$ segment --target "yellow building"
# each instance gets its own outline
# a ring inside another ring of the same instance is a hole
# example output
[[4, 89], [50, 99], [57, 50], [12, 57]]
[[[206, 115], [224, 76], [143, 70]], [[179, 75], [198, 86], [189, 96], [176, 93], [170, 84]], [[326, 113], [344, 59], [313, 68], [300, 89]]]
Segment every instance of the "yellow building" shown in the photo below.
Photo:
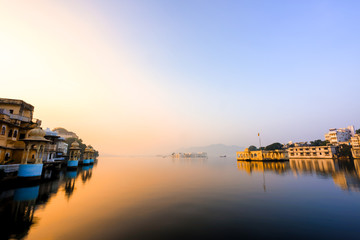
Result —
[[26, 138], [29, 131], [41, 125], [41, 121], [39, 120], [33, 119], [33, 115], [34, 107], [31, 105], [21, 100], [0, 98], [0, 164], [13, 163], [20, 163], [22, 159], [24, 150], [25, 148], [25, 144], [22, 140]]
[[355, 134], [352, 138], [351, 136], [352, 153], [353, 157], [357, 159], [360, 159], [360, 136], [359, 134]]
[[263, 161], [276, 161], [287, 160], [289, 159], [287, 151], [283, 150], [264, 150], [250, 151], [247, 147], [244, 151], [236, 153], [237, 159], [237, 160], [241, 161], [242, 160]]

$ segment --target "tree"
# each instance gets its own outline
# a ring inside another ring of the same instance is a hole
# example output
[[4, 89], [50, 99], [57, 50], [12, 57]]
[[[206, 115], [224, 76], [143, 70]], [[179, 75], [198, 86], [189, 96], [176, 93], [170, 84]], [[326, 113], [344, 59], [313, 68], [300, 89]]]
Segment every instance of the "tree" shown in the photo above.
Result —
[[352, 154], [351, 149], [352, 147], [346, 144], [342, 144], [338, 147], [338, 151], [337, 156], [340, 158], [352, 158]]
[[272, 144], [271, 144], [265, 147], [265, 150], [278, 150], [283, 148], [283, 144], [277, 142]]
[[248, 147], [249, 151], [254, 151], [258, 150], [256, 146], [252, 145]]
[[313, 146], [325, 146], [330, 142], [326, 140], [327, 141], [323, 141], [319, 139], [312, 141], [310, 141], [310, 145]]
[[356, 132], [356, 134], [360, 134], [360, 129], [357, 129]]

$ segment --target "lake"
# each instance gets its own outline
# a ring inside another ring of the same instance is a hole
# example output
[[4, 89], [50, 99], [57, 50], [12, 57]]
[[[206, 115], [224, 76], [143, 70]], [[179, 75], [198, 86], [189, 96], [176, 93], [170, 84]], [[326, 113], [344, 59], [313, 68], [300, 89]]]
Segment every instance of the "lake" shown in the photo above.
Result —
[[38, 185], [4, 190], [0, 194], [1, 239], [194, 239], [341, 239], [358, 239], [360, 234], [360, 165], [358, 161], [308, 160], [263, 163], [259, 162], [236, 161], [235, 157], [226, 158], [212, 157], [205, 159], [183, 159], [144, 157], [100, 157], [96, 165], [82, 168], [77, 171], [57, 171], [47, 173], [47, 180]]

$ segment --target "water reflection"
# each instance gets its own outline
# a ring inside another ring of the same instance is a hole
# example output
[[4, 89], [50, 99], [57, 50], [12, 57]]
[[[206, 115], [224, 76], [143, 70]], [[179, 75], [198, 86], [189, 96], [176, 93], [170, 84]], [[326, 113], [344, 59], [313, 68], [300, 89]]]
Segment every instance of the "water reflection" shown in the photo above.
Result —
[[269, 171], [279, 174], [283, 174], [289, 170], [290, 170], [290, 166], [289, 166], [288, 162], [258, 162], [242, 161], [238, 161], [237, 164], [238, 169], [241, 170], [245, 171], [250, 174], [254, 171], [258, 172], [262, 172]]
[[359, 182], [359, 162], [335, 161], [317, 163], [307, 162], [250, 162], [219, 158], [174, 160], [167, 158], [140, 158], [107, 158], [96, 169], [96, 175], [91, 165], [73, 172], [60, 171], [48, 173], [49, 179], [39, 185], [13, 189], [0, 193], [0, 218], [2, 229], [0, 238], [53, 239], [195, 239], [237, 239], [241, 237], [247, 239], [263, 239], [267, 238], [282, 239], [332, 239], [354, 239], [358, 236], [357, 223], [360, 218], [360, 194], [341, 190], [338, 184], [334, 184], [334, 177], [344, 174], [349, 191], [356, 185], [352, 181]]
[[55, 170], [51, 170], [47, 169], [44, 173], [42, 182], [32, 186], [21, 187], [0, 192], [0, 222], [2, 230], [0, 232], [0, 239], [21, 239], [26, 237], [32, 225], [36, 225], [39, 220], [40, 219], [34, 218], [34, 214], [39, 207], [48, 203], [52, 196], [54, 196], [59, 190], [64, 189], [65, 193], [68, 199], [72, 195], [75, 189], [75, 180], [80, 175], [86, 177], [84, 183], [90, 179], [92, 174], [92, 166], [77, 171]]
[[332, 178], [335, 184], [343, 190], [360, 191], [360, 160], [344, 160], [322, 159], [290, 159], [289, 162], [265, 162], [243, 161], [238, 161], [237, 166], [239, 170], [244, 171], [251, 175], [254, 172], [272, 172], [278, 174], [284, 174], [291, 171], [294, 176], [309, 175], [316, 175], [325, 178]]

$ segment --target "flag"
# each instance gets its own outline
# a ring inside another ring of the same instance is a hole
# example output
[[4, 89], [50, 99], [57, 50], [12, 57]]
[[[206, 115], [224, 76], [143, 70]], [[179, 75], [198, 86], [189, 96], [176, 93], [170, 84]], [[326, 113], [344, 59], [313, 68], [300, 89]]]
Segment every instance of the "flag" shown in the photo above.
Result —
[[258, 136], [260, 136], [260, 133], [258, 133]]

